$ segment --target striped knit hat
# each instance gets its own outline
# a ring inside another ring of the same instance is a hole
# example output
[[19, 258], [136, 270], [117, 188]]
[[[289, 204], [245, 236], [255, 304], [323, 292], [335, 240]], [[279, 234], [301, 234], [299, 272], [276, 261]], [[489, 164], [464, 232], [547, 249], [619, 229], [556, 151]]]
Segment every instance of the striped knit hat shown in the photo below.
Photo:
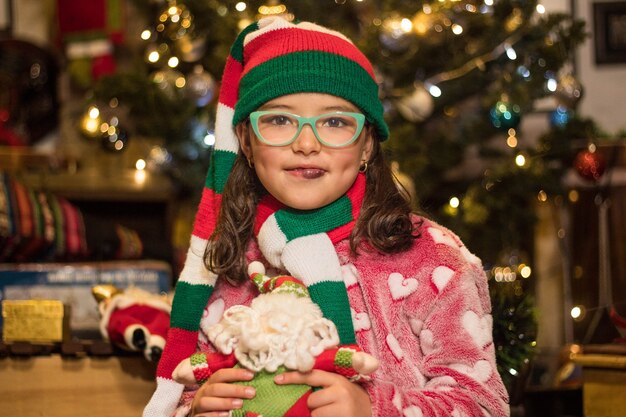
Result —
[[[144, 417], [166, 417], [174, 413], [184, 387], [172, 380], [172, 372], [181, 361], [191, 356], [196, 350], [200, 320], [218, 277], [204, 266], [203, 256], [219, 215], [223, 190], [240, 147], [233, 127], [267, 101], [283, 95], [302, 92], [320, 92], [342, 97], [357, 106], [375, 128], [381, 140], [387, 139], [389, 131], [385, 122], [372, 67], [366, 57], [343, 35], [311, 23], [294, 24], [278, 17], [269, 17], [251, 25], [242, 31], [233, 45], [225, 66], [216, 117], [216, 141], [208, 174], [195, 221], [187, 258], [176, 287], [167, 342], [157, 370], [157, 389], [144, 411]], [[287, 271], [307, 287], [312, 300], [319, 305], [325, 317], [333, 321], [337, 327], [341, 344], [354, 344], [355, 338], [347, 294], [334, 244], [349, 236], [360, 210], [365, 188], [365, 175], [359, 174], [355, 183], [346, 195], [329, 205], [316, 210], [302, 212], [284, 207], [270, 195], [261, 200], [257, 208], [255, 231], [260, 250], [273, 267]]]

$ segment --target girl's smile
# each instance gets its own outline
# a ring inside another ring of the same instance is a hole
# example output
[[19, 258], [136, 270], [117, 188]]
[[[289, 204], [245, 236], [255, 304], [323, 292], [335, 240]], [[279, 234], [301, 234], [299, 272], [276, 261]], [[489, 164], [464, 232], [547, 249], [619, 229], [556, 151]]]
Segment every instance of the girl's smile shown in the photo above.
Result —
[[320, 168], [314, 167], [309, 167], [304, 166], [300, 167], [288, 168], [285, 170], [297, 177], [300, 177], [308, 180], [320, 178], [324, 175], [326, 171]]

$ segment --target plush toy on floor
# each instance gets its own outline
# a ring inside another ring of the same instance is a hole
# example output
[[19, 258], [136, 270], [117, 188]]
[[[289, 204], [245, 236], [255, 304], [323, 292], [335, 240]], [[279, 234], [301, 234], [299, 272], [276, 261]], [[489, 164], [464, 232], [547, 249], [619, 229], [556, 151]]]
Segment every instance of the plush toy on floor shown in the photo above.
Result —
[[189, 386], [205, 382], [213, 372], [225, 367], [241, 366], [256, 372], [255, 379], [244, 383], [255, 387], [257, 392], [256, 398], [244, 401], [242, 409], [232, 411], [232, 417], [249, 417], [262, 415], [263, 417], [310, 416], [305, 400], [311, 392], [311, 387], [304, 385], [276, 385], [273, 381], [274, 375], [289, 370], [307, 371], [317, 369], [338, 373], [354, 380], [370, 374], [378, 368], [378, 359], [362, 351], [355, 345], [339, 346], [339, 338], [334, 322], [322, 317], [321, 309], [309, 298], [308, 289], [298, 280], [289, 276], [268, 277], [261, 262], [253, 262], [248, 269], [251, 278], [262, 293], [253, 300], [250, 306], [233, 306], [226, 310], [221, 321], [208, 329], [208, 337], [219, 353], [196, 353], [176, 366], [172, 376], [178, 382]]
[[171, 308], [171, 301], [168, 296], [154, 294], [136, 287], [132, 287], [122, 290], [111, 285], [98, 285], [92, 288], [92, 293], [96, 299], [101, 317], [100, 330], [104, 339], [109, 341], [122, 349], [142, 352], [148, 361], [157, 362], [162, 354], [169, 325]]

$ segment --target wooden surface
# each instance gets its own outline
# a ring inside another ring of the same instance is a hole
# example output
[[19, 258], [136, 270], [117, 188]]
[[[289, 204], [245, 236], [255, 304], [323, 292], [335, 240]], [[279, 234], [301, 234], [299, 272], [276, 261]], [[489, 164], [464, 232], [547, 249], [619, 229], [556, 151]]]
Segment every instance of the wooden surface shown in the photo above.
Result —
[[104, 358], [88, 357], [67, 359], [55, 354], [48, 356], [36, 356], [23, 358], [11, 356], [0, 359], [0, 415], [7, 416], [33, 417], [37, 416], [54, 417], [139, 417], [155, 388], [154, 378], [156, 366], [140, 356], [108, 357]]
[[583, 408], [585, 417], [622, 417], [626, 415], [626, 356], [621, 354], [588, 353], [577, 355], [573, 358], [574, 362], [582, 366], [583, 370]]

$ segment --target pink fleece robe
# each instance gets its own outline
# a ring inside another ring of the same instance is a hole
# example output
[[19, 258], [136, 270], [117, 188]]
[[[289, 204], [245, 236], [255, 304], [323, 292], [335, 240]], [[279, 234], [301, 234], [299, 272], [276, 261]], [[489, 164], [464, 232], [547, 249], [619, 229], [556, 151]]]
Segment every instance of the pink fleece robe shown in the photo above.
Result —
[[[371, 398], [373, 417], [424, 417], [447, 416], [461, 417], [508, 416], [509, 410], [507, 394], [496, 368], [492, 329], [491, 309], [486, 277], [479, 259], [470, 253], [456, 235], [430, 220], [414, 217], [421, 235], [410, 249], [399, 254], [383, 255], [372, 250], [361, 249], [356, 257], [350, 253], [348, 240], [343, 240], [336, 245], [348, 294], [357, 342], [363, 350], [380, 359], [380, 367], [364, 385]], [[203, 334], [204, 329], [219, 321], [225, 309], [237, 304], [248, 304], [258, 293], [251, 281], [236, 288], [219, 279], [201, 322], [199, 350], [214, 351]], [[176, 415], [186, 415], [195, 391], [185, 391]], [[249, 260], [264, 260], [254, 242], [248, 253]]]

